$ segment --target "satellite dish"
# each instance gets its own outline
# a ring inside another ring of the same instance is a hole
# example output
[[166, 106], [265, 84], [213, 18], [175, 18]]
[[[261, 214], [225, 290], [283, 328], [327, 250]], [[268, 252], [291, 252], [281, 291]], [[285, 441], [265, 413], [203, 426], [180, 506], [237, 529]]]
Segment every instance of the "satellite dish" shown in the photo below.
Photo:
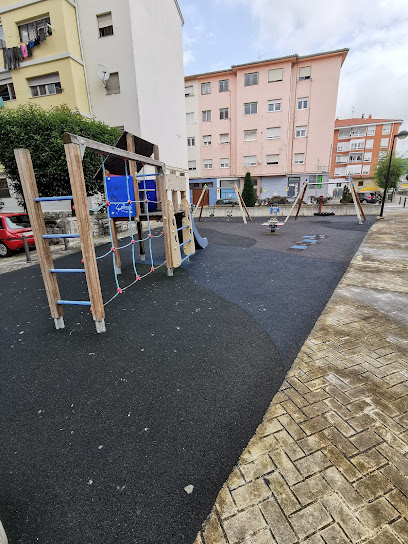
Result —
[[101, 79], [104, 84], [106, 84], [106, 82], [109, 78], [110, 77], [110, 73], [107, 67], [101, 64], [98, 64], [96, 68], [96, 72], [97, 76]]

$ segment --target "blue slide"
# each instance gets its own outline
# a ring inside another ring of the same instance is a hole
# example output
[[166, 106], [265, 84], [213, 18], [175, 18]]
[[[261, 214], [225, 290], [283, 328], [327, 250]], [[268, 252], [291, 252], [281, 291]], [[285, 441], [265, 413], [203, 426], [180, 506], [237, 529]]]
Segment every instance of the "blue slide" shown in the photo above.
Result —
[[203, 238], [199, 233], [197, 229], [193, 218], [191, 218], [192, 222], [192, 227], [194, 236], [195, 246], [196, 249], [205, 249], [208, 245], [208, 240], [207, 238]]

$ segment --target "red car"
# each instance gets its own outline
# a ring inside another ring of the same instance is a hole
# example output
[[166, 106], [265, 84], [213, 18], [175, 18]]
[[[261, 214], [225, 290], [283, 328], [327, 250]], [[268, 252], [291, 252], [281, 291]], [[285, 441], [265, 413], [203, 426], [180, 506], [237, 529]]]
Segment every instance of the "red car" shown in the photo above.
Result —
[[33, 234], [31, 228], [28, 214], [24, 213], [0, 213], [0, 257], [6, 257], [11, 255], [12, 251], [23, 248], [23, 234], [25, 235], [29, 246], [35, 245]]

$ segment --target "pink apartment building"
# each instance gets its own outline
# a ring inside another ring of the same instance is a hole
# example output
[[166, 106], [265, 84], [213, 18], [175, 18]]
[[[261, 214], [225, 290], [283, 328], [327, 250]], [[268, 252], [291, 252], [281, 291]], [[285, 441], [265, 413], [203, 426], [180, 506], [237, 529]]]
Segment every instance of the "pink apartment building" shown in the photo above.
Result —
[[185, 77], [186, 114], [190, 183], [190, 189], [199, 189], [205, 183], [217, 189], [217, 198], [231, 197], [231, 189], [236, 182], [242, 189], [245, 172], [251, 172], [259, 198], [266, 198], [276, 195], [294, 196], [307, 177], [310, 183], [322, 176], [322, 180], [328, 180], [340, 70], [349, 49], [303, 56], [293, 55], [275, 59], [233, 66], [230, 69]]

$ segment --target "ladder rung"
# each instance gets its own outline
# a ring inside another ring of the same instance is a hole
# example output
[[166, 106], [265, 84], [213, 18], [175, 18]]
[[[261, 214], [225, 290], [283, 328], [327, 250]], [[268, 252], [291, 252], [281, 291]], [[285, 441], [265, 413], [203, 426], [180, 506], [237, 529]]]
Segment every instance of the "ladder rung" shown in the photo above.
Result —
[[51, 268], [50, 271], [52, 273], [85, 273], [85, 269], [68, 269], [70, 268], [65, 269], [61, 269]]
[[180, 247], [182, 247], [189, 242], [191, 242], [191, 239], [188, 240], [180, 244]]
[[191, 253], [185, 257], [181, 260], [181, 264], [182, 263], [191, 256], [194, 254], [192, 253]]
[[42, 236], [44, 237], [42, 238], [46, 239], [65, 238], [79, 238], [79, 234], [47, 234]]
[[55, 197], [39, 197], [35, 198], [35, 202], [56, 201], [73, 200], [73, 196], [59, 196]]
[[187, 225], [183, 226], [177, 229], [177, 231], [180, 231], [184, 229], [189, 228], [190, 225]]
[[91, 306], [91, 303], [86, 301], [79, 301], [61, 300], [57, 300], [57, 304], [62, 305], [72, 305], [87, 306]]

